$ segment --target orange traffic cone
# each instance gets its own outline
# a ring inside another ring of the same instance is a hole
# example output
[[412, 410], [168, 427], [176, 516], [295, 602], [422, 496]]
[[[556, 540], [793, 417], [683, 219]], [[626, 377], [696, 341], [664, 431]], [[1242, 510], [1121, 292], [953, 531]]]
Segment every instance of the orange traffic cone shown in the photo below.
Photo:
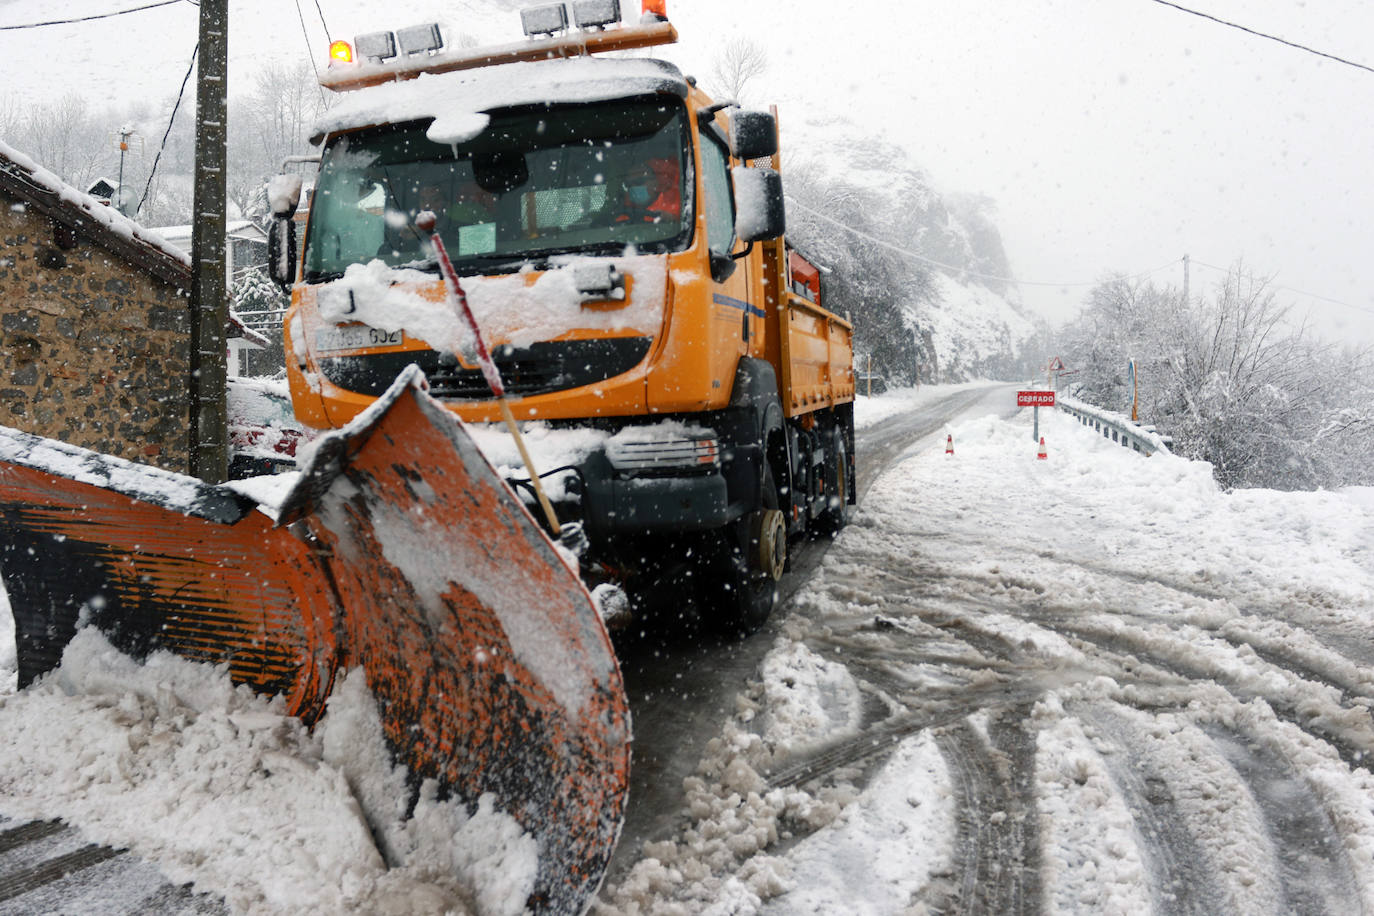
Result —
[[952, 434], [947, 436], [947, 442], [945, 452], [946, 455], [954, 455], [954, 449], [952, 439]]
[[1047, 455], [1044, 436], [1042, 436], [1039, 441], [1039, 448], [1037, 456], [1039, 460], [1047, 460]]

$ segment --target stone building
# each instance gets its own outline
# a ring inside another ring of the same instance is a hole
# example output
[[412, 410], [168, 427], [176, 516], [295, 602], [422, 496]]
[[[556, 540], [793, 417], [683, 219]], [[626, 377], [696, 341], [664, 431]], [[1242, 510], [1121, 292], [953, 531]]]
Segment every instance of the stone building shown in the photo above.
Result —
[[189, 365], [191, 268], [187, 255], [99, 201], [71, 187], [18, 152], [0, 143], [0, 424], [172, 470], [189, 471]]

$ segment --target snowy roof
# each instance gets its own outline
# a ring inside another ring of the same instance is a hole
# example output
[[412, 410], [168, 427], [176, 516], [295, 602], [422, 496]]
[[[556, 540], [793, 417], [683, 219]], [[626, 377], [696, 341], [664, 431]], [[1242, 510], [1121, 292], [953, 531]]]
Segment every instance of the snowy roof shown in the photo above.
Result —
[[189, 289], [191, 279], [189, 255], [169, 243], [158, 234], [126, 217], [100, 200], [71, 186], [24, 154], [0, 141], [0, 191], [9, 194], [34, 207], [55, 222], [70, 227], [91, 241], [169, 283]]
[[[189, 224], [157, 227], [152, 230], [179, 250], [188, 251], [194, 228]], [[265, 240], [267, 234], [251, 220], [231, 220], [226, 223], [225, 231], [227, 237]]]
[[582, 103], [655, 93], [670, 93], [685, 99], [689, 85], [676, 66], [663, 60], [580, 57], [508, 64], [439, 74], [424, 74], [410, 80], [388, 83], [346, 92], [315, 125], [311, 142], [319, 142], [327, 133], [379, 124], [434, 119], [427, 136], [436, 143], [462, 142], [478, 134], [488, 123], [484, 112], [511, 106], [544, 103]]
[[228, 318], [226, 330], [230, 338], [239, 338], [260, 349], [265, 349], [271, 344], [267, 337], [244, 323], [241, 317], [231, 308], [228, 313]]

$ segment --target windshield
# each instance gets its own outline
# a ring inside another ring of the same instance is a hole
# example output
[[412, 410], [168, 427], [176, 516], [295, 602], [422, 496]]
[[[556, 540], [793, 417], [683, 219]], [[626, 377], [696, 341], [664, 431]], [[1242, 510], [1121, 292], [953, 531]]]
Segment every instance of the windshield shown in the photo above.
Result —
[[428, 209], [437, 214], [437, 230], [457, 268], [469, 271], [510, 269], [551, 254], [575, 251], [619, 252], [632, 245], [638, 252], [678, 250], [690, 242], [690, 180], [683, 107], [674, 100], [656, 97], [612, 103], [504, 111], [493, 114], [486, 129], [466, 144], [438, 144], [425, 137], [426, 121], [337, 136], [326, 149], [313, 203], [305, 257], [306, 281], [317, 281], [340, 275], [348, 265], [378, 258], [393, 266], [432, 267], [432, 250], [413, 223], [417, 212]]

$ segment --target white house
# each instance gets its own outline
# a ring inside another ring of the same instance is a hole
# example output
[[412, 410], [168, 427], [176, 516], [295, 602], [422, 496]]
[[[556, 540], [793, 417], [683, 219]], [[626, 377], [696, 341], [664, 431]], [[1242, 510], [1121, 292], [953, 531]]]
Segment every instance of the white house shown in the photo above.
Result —
[[[254, 269], [266, 270], [267, 244], [265, 232], [249, 220], [237, 220], [226, 223], [227, 247], [227, 285], [231, 290], [244, 272]], [[247, 351], [269, 347], [269, 341], [259, 332], [246, 326], [240, 318], [231, 311], [227, 330], [229, 347], [227, 371], [230, 377], [238, 377], [244, 373]], [[192, 225], [157, 227], [152, 230], [172, 245], [190, 254], [192, 243]]]
[[[235, 220], [226, 223], [228, 285], [232, 288], [244, 272], [256, 268], [266, 271], [267, 259], [267, 244], [266, 233], [250, 220]], [[188, 225], [155, 227], [153, 231], [162, 236], [166, 241], [190, 254], [192, 245], [192, 226]]]

